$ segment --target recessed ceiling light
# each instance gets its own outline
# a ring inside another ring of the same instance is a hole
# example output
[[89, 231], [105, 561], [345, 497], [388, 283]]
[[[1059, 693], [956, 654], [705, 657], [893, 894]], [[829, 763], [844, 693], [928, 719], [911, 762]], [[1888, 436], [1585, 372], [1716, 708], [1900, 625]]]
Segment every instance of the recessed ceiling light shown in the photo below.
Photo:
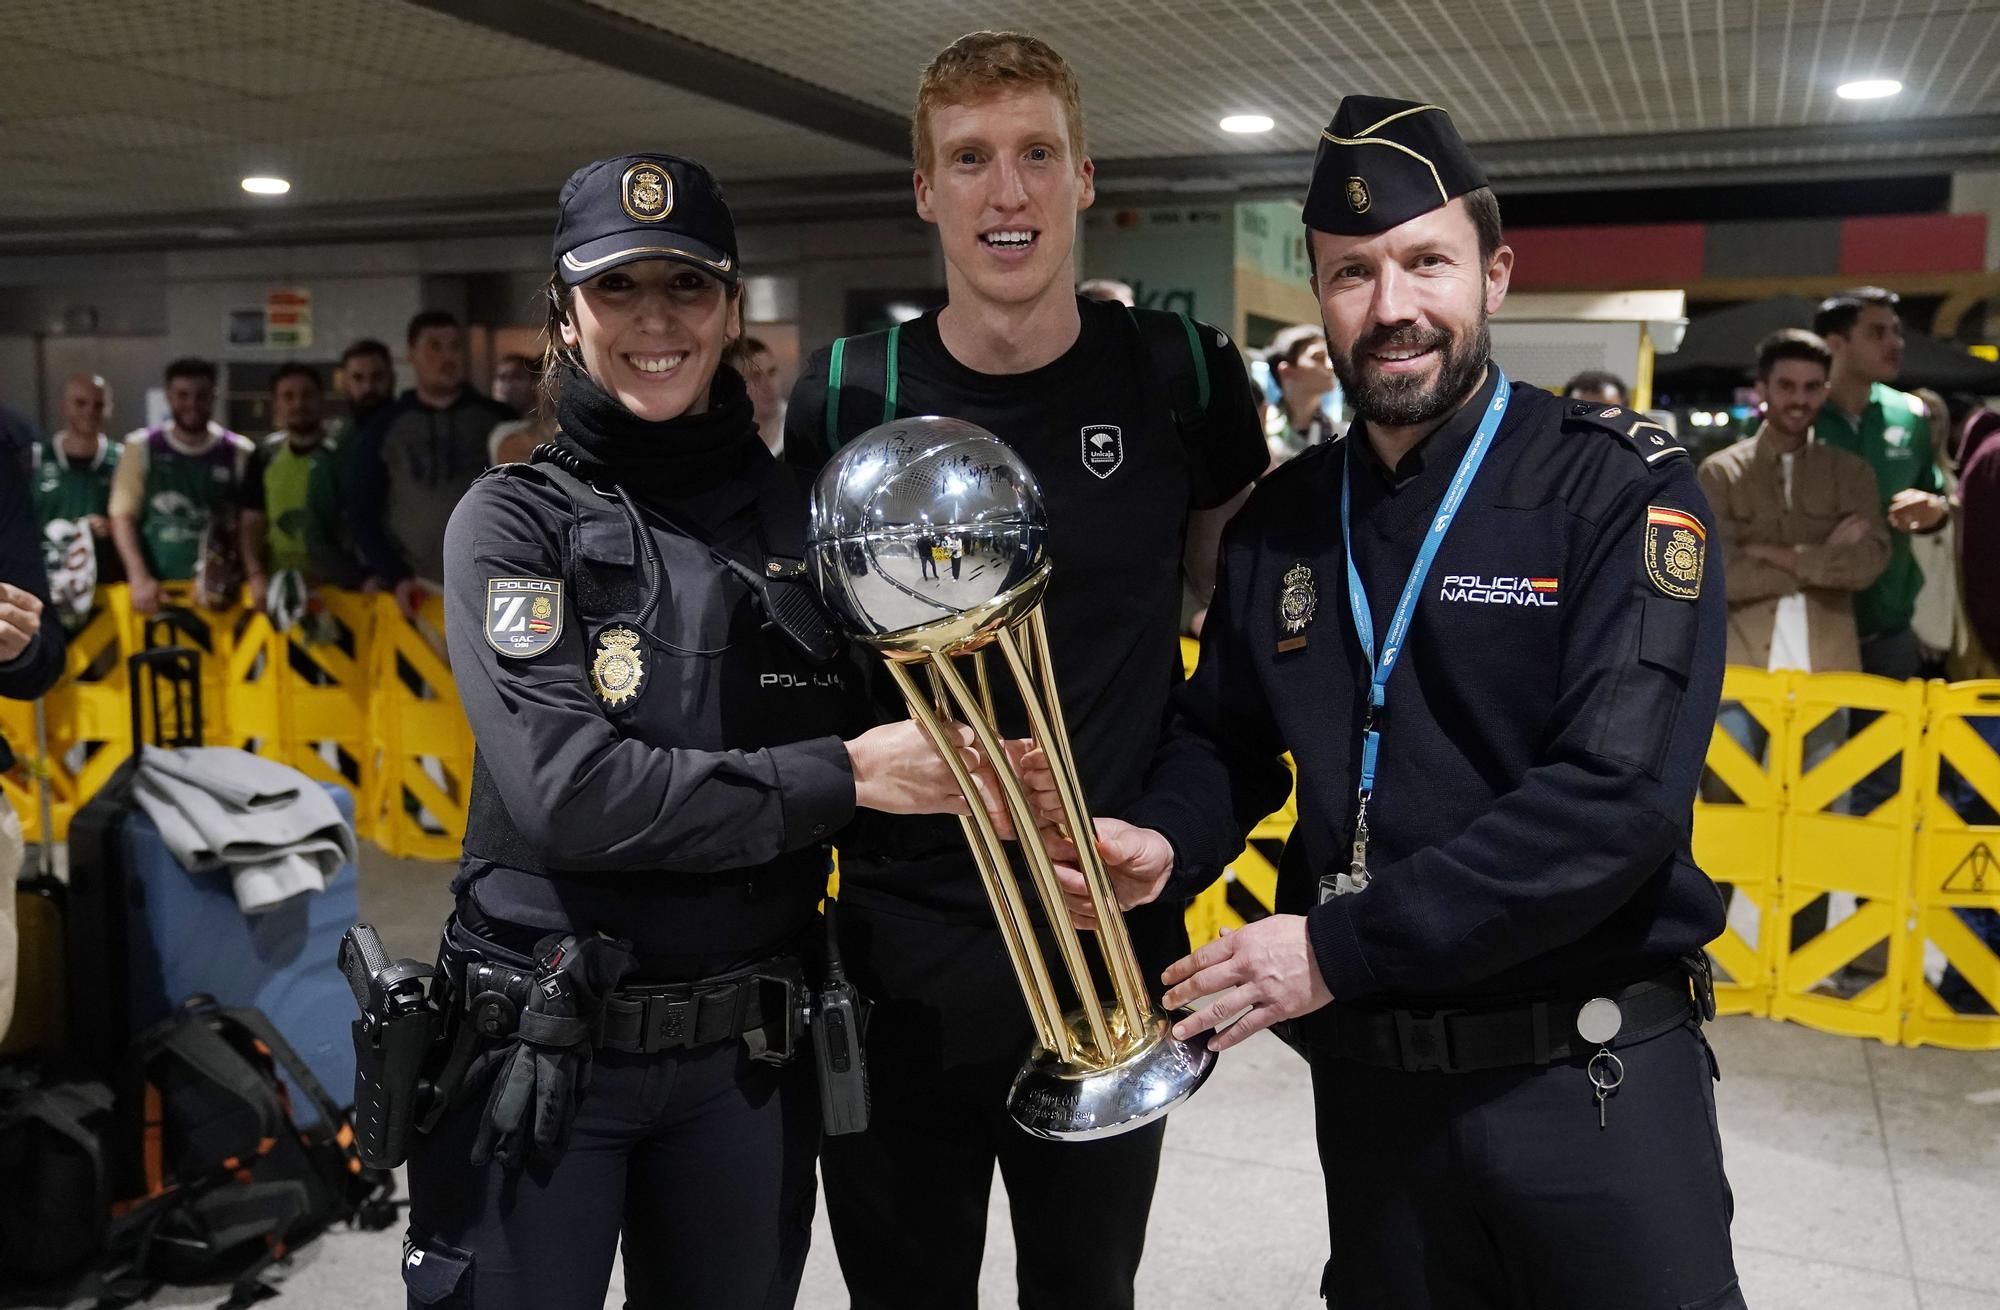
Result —
[[1268, 116], [1259, 114], [1230, 115], [1220, 120], [1219, 125], [1222, 131], [1238, 134], [1253, 134], [1267, 132], [1274, 128], [1274, 120]]
[[283, 195], [292, 188], [288, 180], [272, 176], [250, 176], [242, 179], [241, 186], [244, 191], [258, 195]]
[[1885, 98], [1899, 94], [1903, 88], [1901, 81], [1890, 79], [1863, 79], [1846, 82], [1837, 87], [1837, 94], [1840, 98], [1852, 100], [1863, 100]]

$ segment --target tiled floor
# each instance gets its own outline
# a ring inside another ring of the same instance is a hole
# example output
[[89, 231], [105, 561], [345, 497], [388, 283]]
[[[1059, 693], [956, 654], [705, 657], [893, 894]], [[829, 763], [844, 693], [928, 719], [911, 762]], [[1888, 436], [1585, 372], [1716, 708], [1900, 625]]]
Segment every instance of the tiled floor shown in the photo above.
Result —
[[[1709, 1028], [1725, 1072], [1718, 1091], [1727, 1162], [1738, 1205], [1734, 1232], [1744, 1287], [1752, 1310], [2000, 1310], [2000, 1055], [1900, 1049], [1760, 1020], [1735, 1017]], [[1325, 1247], [1324, 1191], [1312, 1140], [1310, 1091], [1302, 1061], [1264, 1035], [1226, 1056], [1208, 1086], [1172, 1118], [1137, 1300], [1148, 1310], [1203, 1307], [1311, 1310]], [[339, 1233], [298, 1254], [279, 1304], [296, 1309], [386, 1310], [403, 1304], [397, 1272], [397, 1235]], [[386, 859], [372, 852], [363, 867], [362, 903], [394, 950], [417, 955], [431, 949], [446, 901], [447, 867]], [[1013, 1305], [1012, 1244], [996, 1180], [981, 1303]], [[847, 1303], [822, 1215], [799, 1304], [809, 1310], [833, 1310]], [[159, 1298], [161, 1305], [213, 1305], [220, 1297], [186, 1288]]]

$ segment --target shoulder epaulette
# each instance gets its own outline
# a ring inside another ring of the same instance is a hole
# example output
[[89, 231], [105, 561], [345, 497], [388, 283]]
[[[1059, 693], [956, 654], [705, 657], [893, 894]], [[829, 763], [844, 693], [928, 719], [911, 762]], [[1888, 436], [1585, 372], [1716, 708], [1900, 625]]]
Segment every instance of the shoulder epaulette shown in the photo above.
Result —
[[1688, 450], [1679, 444], [1668, 429], [1647, 417], [1644, 412], [1621, 406], [1606, 406], [1586, 401], [1565, 401], [1564, 427], [1586, 426], [1617, 435], [1649, 466], [1677, 457], [1690, 458]]

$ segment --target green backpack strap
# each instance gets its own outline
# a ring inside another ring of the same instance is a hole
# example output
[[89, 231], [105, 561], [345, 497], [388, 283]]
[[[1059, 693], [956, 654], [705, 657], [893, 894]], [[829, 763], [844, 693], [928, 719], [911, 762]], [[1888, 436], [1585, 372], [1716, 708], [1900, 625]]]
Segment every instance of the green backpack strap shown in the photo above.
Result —
[[1187, 313], [1127, 309], [1145, 344], [1155, 379], [1166, 386], [1170, 408], [1178, 431], [1185, 444], [1192, 444], [1210, 423], [1211, 378], [1196, 322]]
[[[826, 453], [830, 456], [867, 428], [896, 419], [899, 391], [899, 342], [901, 327], [900, 323], [883, 332], [839, 338], [832, 345], [829, 356], [824, 413], [824, 436]], [[847, 408], [848, 425], [842, 425], [842, 392], [854, 391], [857, 403]], [[875, 408], [865, 403], [871, 394], [881, 398], [879, 418], [871, 418]]]

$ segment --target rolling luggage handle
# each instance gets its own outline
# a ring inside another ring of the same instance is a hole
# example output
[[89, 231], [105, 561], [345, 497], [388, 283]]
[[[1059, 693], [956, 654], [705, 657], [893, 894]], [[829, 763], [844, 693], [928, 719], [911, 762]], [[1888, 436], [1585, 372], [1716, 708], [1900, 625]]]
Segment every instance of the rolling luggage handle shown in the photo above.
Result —
[[[186, 646], [162, 644], [177, 635], [178, 627], [171, 615], [163, 614], [148, 621], [145, 631], [146, 648], [128, 660], [133, 754], [136, 759], [147, 742], [165, 749], [202, 746], [202, 699], [199, 650]], [[144, 709], [149, 699], [152, 707], [150, 737], [144, 732]], [[164, 710], [167, 703], [172, 705], [171, 716]], [[163, 699], [163, 691], [170, 691], [170, 699]]]

